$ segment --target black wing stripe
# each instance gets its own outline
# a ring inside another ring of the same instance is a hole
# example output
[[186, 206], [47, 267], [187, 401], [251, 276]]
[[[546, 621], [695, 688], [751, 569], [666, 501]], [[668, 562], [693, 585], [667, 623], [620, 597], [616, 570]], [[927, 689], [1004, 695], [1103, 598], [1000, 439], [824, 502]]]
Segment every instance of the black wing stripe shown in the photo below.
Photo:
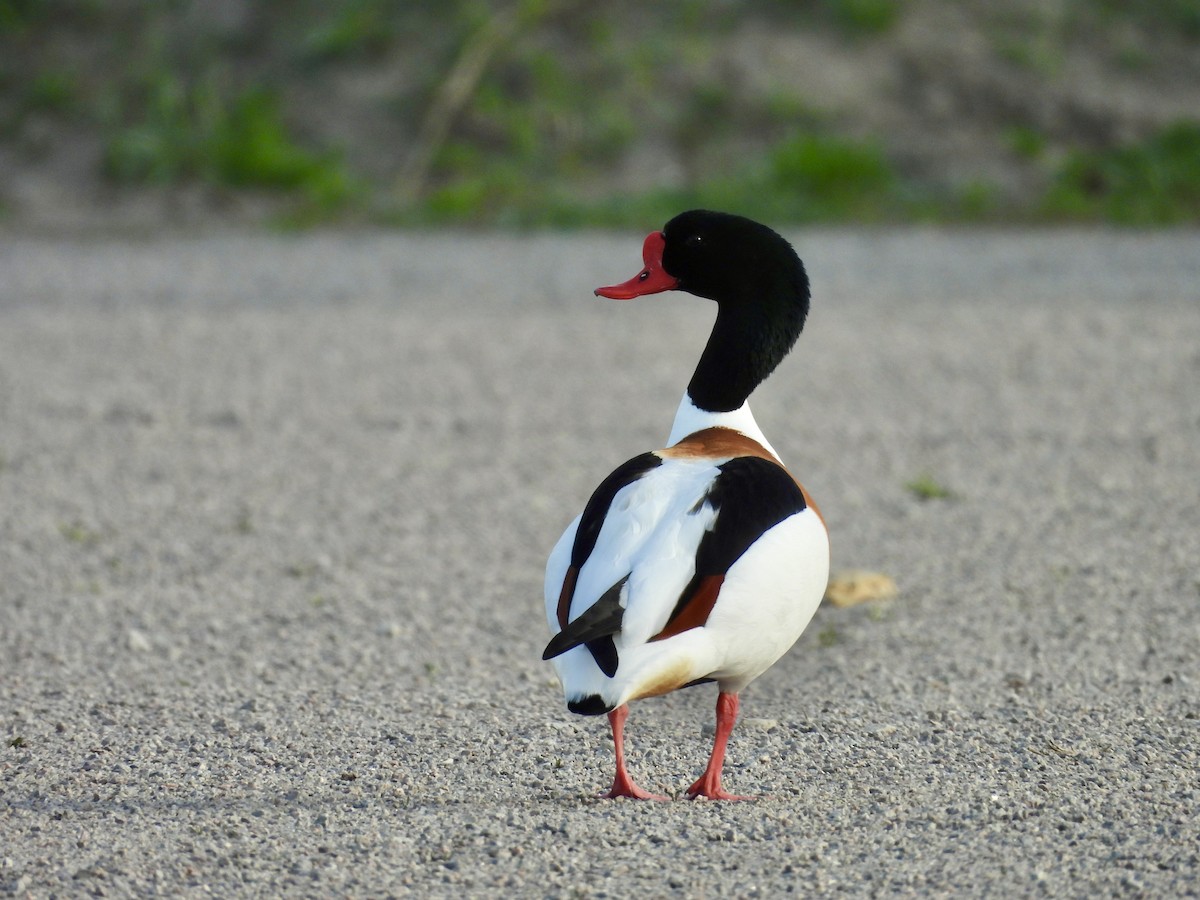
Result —
[[626, 461], [602, 481], [587, 502], [576, 531], [567, 578], [571, 582], [569, 588], [565, 582], [558, 602], [558, 614], [562, 629], [545, 648], [543, 659], [551, 659], [581, 644], [586, 644], [598, 666], [608, 678], [616, 673], [619, 660], [612, 636], [620, 631], [624, 610], [619, 603], [619, 593], [628, 576], [612, 587], [574, 622], [564, 622], [572, 601], [578, 572], [593, 551], [613, 500], [620, 490], [663, 463], [663, 459], [651, 451]]
[[615, 496], [620, 490], [662, 464], [663, 460], [653, 452], [647, 452], [629, 460], [616, 469], [596, 488], [585, 507], [578, 526], [571, 554], [571, 565], [580, 569], [594, 549], [602, 526]]
[[[760, 457], [736, 457], [717, 468], [721, 471], [709, 488], [704, 499], [717, 513], [712, 529], [703, 535], [697, 549], [695, 575], [681, 594], [663, 630], [669, 631], [674, 620], [682, 614], [704, 580], [713, 576], [722, 576], [760, 536], [779, 522], [807, 508], [804, 493], [789, 473], [777, 463]], [[694, 508], [698, 512], [703, 502]]]

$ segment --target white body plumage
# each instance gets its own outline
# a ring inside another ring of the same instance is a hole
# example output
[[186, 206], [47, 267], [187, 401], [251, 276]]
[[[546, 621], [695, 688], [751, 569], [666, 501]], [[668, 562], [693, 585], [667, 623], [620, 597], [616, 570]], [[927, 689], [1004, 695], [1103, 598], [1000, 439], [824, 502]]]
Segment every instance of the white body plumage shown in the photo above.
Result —
[[[576, 620], [618, 582], [623, 612], [620, 631], [613, 636], [619, 662], [615, 674], [607, 677], [585, 645], [577, 646], [552, 659], [568, 703], [590, 696], [603, 698], [603, 712], [639, 698], [664, 693], [701, 679], [718, 681], [721, 691], [738, 692], [778, 660], [800, 636], [820, 603], [828, 578], [829, 548], [827, 532], [816, 509], [809, 504], [759, 533], [725, 574], [711, 610], [701, 625], [657, 640], [697, 570], [697, 550], [721, 513], [705, 500], [737, 445], [760, 459], [775, 455], [758, 441], [726, 426], [733, 414], [726, 414], [718, 427], [729, 432], [725, 445], [708, 451], [687, 435], [659, 454], [663, 462], [618, 490], [609, 506], [594, 547], [577, 573], [566, 620]], [[560, 630], [559, 607], [581, 516], [566, 529], [550, 555], [546, 568], [545, 595], [547, 621], [553, 633]], [[685, 399], [681, 407], [691, 424], [712, 427]], [[747, 406], [737, 412], [737, 423], [757, 432]]]

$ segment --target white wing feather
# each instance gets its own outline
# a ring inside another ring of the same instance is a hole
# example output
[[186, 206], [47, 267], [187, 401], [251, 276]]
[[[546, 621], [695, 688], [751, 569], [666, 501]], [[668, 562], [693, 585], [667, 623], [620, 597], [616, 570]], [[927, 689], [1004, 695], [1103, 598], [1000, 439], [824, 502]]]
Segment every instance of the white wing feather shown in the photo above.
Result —
[[[711, 528], [715, 517], [712, 507], [700, 501], [720, 471], [710, 461], [669, 460], [617, 492], [602, 525], [595, 546], [579, 573], [569, 615], [573, 621], [618, 581], [630, 577], [622, 598], [626, 610], [617, 647], [639, 645], [661, 630], [695, 570], [695, 551], [704, 533]], [[547, 567], [545, 591], [548, 621], [552, 630], [558, 631], [557, 604], [579, 521], [578, 517], [567, 529], [552, 552]]]

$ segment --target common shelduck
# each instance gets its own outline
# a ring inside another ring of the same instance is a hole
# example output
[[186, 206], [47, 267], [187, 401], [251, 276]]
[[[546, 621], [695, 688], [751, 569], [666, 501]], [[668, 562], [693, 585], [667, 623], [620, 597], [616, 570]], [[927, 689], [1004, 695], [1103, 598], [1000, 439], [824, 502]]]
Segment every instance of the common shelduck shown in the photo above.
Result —
[[665, 800], [641, 789], [631, 779], [624, 761], [623, 734], [629, 702], [710, 681], [718, 684], [715, 740], [705, 773], [687, 790], [687, 796], [739, 800], [721, 788], [725, 749], [738, 712], [739, 692], [780, 658], [801, 635], [821, 601], [829, 574], [829, 542], [821, 513], [772, 448], [751, 414], [747, 398], [789, 352], [805, 324], [811, 296], [804, 266], [789, 243], [765, 225], [734, 215], [695, 209], [677, 216], [644, 240], [642, 272], [625, 283], [596, 289], [595, 294], [619, 300], [679, 289], [717, 302], [715, 325], [674, 418], [667, 447], [631, 458], [603, 480], [554, 547], [546, 567], [545, 602], [552, 637], [542, 657], [553, 661], [570, 711], [583, 715], [608, 714], [615, 748], [616, 774], [607, 796]]

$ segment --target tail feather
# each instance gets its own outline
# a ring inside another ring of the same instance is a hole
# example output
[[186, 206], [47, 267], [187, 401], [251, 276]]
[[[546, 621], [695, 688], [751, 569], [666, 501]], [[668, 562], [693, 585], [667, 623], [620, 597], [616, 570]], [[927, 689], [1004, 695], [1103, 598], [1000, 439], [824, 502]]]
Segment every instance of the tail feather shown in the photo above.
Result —
[[605, 714], [615, 709], [615, 704], [611, 704], [598, 694], [588, 694], [568, 701], [568, 708], [571, 712], [582, 715], [592, 716]]
[[615, 674], [618, 662], [612, 636], [620, 632], [625, 609], [620, 602], [620, 594], [627, 580], [627, 575], [607, 590], [596, 602], [551, 639], [543, 652], [543, 660], [552, 659], [578, 646], [586, 644], [601, 669], [609, 678]]

